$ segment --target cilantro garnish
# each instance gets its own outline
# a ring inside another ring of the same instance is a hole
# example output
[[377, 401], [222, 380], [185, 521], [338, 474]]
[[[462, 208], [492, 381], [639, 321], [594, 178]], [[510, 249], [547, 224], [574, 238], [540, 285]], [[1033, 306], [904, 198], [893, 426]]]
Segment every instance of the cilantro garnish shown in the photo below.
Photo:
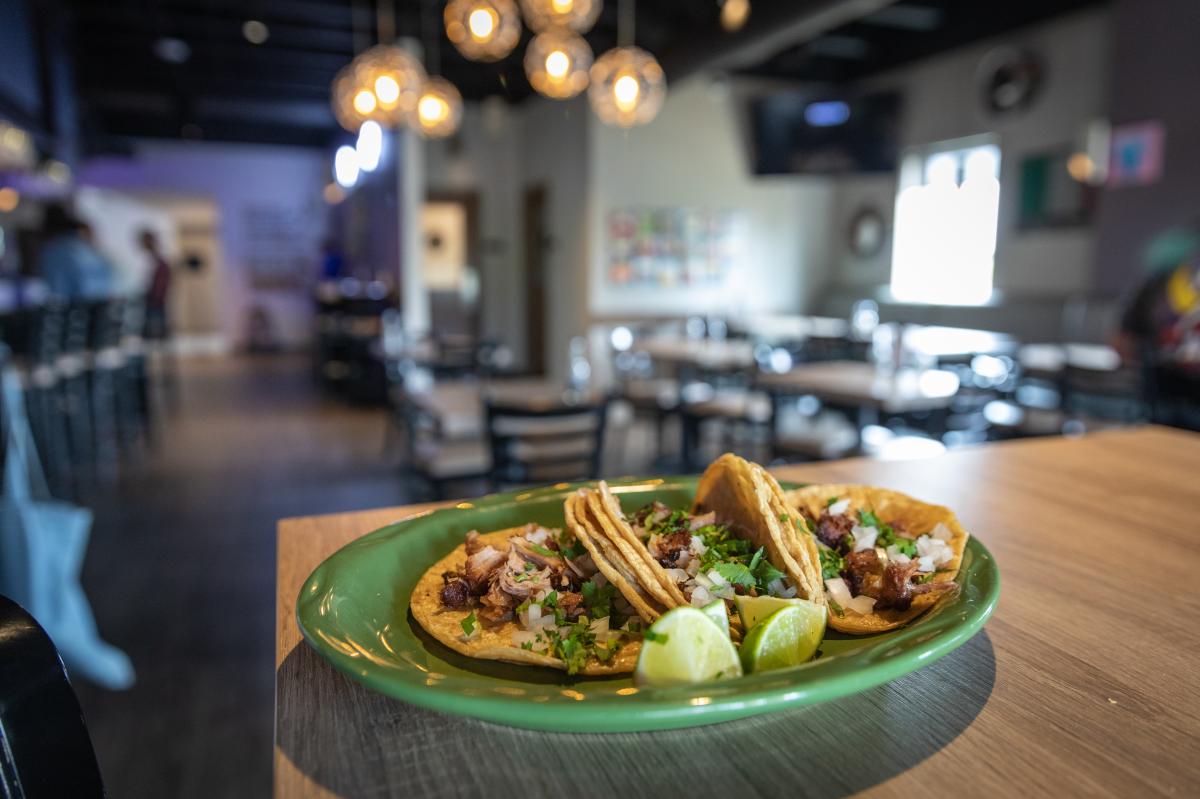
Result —
[[666, 644], [669, 639], [669, 635], [664, 633], [656, 633], [650, 630], [646, 630], [643, 634], [644, 641]]
[[531, 543], [528, 547], [536, 553], [548, 557], [557, 557], [559, 553], [557, 553], [542, 545]]
[[927, 583], [932, 582], [936, 575], [936, 572], [932, 572], [920, 576], [915, 579], [918, 584], [923, 584]]
[[533, 571], [536, 569], [536, 565], [532, 561], [527, 561], [524, 565], [524, 571], [527, 572]]
[[540, 603], [545, 608], [557, 608], [557, 603], [558, 595], [556, 591], [550, 591]]
[[533, 643], [529, 641], [525, 641], [520, 645], [521, 649], [532, 651], [533, 647]]
[[598, 619], [611, 615], [612, 601], [616, 596], [616, 589], [610, 584], [599, 586], [594, 581], [590, 580], [582, 584], [581, 591], [584, 604], [588, 611], [589, 618]]
[[782, 522], [786, 524], [792, 520], [788, 514], [780, 514], [778, 518]]
[[826, 508], [831, 507], [839, 501], [839, 497], [835, 496], [828, 499], [826, 503]]
[[835, 550], [827, 547], [820, 547], [819, 553], [823, 579], [832, 579], [838, 577], [841, 572], [845, 567], [845, 558]]
[[750, 569], [754, 575], [755, 581], [760, 590], [766, 592], [771, 582], [784, 577], [784, 572], [774, 567], [767, 558], [762, 558], [756, 565], [752, 565]]
[[829, 597], [828, 603], [832, 611], [839, 617], [844, 617], [844, 609], [836, 601]]
[[739, 585], [745, 588], [755, 587], [756, 582], [753, 573], [746, 565], [733, 561], [716, 563], [713, 569], [732, 585]]
[[477, 624], [477, 618], [475, 613], [473, 610], [467, 617], [461, 620], [460, 624], [466, 636], [471, 636], [475, 631]]

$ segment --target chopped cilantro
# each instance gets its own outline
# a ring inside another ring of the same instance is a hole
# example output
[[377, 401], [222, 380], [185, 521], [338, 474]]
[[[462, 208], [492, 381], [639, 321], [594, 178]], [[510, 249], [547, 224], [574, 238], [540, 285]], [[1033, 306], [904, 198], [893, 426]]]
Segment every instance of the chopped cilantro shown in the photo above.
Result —
[[656, 633], [650, 630], [646, 630], [643, 634], [644, 641], [666, 644], [669, 639], [669, 635], [664, 633]]
[[612, 601], [616, 596], [616, 590], [610, 583], [599, 587], [594, 581], [590, 580], [582, 584], [581, 591], [584, 603], [590, 617], [596, 619], [611, 616]]
[[527, 641], [520, 644], [521, 649], [532, 651], [533, 647], [533, 642]]
[[819, 553], [822, 570], [822, 579], [832, 579], [838, 577], [841, 572], [845, 567], [845, 559], [836, 550], [825, 547], [820, 547]]
[[557, 553], [542, 545], [530, 543], [529, 548], [536, 553], [548, 557], [557, 557], [559, 553]]
[[536, 565], [532, 562], [528, 561], [524, 565], [524, 571], [527, 572], [533, 571], [536, 569]]
[[531, 600], [527, 599], [520, 604], [515, 609], [518, 614], [525, 612], [529, 607], [531, 603]]
[[918, 576], [915, 581], [919, 584], [923, 584], [927, 583], [932, 582], [936, 575], [936, 571]]
[[778, 519], [785, 524], [789, 523], [792, 520], [788, 514], [780, 514]]
[[864, 527], [873, 527], [881, 531], [886, 526], [878, 518], [873, 510], [859, 510], [859, 516], [860, 524]]
[[839, 617], [844, 617], [844, 609], [836, 601], [829, 597], [828, 602], [831, 610]]
[[784, 572], [774, 567], [769, 560], [763, 558], [757, 564], [751, 566], [751, 570], [754, 575], [755, 581], [758, 587], [761, 591], [766, 592], [770, 583], [777, 579], [784, 577]]
[[828, 499], [826, 503], [827, 508], [831, 507], [839, 501], [839, 497], [835, 496]]
[[911, 558], [916, 557], [917, 553], [917, 547], [915, 542], [911, 539], [900, 536], [894, 536], [894, 540], [891, 545], [896, 546], [897, 550], [903, 554]]
[[545, 608], [557, 608], [558, 595], [556, 591], [550, 591], [540, 603]]
[[756, 582], [753, 574], [747, 566], [738, 562], [730, 561], [715, 564], [714, 568], [725, 580], [734, 585], [739, 585], [745, 588], [750, 588], [755, 586]]
[[477, 618], [475, 613], [473, 610], [469, 615], [460, 622], [460, 624], [466, 636], [471, 636], [475, 631], [477, 623]]
[[758, 565], [762, 558], [764, 550], [761, 546], [755, 553], [748, 566], [748, 567], [752, 573]]

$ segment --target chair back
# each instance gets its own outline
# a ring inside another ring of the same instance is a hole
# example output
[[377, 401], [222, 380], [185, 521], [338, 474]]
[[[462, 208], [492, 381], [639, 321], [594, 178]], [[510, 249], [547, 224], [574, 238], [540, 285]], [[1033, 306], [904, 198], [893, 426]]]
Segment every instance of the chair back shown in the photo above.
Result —
[[54, 644], [35, 619], [9, 598], [0, 596], [0, 768], [0, 795], [11, 797], [101, 797], [105, 794], [100, 772], [81, 709]]
[[564, 403], [551, 406], [526, 406], [510, 402], [497, 402], [485, 398], [487, 426], [492, 453], [492, 485], [558, 481], [576, 479], [597, 479], [600, 475], [608, 402], [606, 397], [596, 401], [578, 404]]

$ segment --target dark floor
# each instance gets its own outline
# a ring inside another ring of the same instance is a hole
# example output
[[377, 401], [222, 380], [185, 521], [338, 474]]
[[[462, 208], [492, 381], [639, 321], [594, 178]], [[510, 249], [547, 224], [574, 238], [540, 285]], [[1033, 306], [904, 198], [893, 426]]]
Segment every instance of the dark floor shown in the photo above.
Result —
[[395, 504], [409, 500], [390, 458], [383, 457], [384, 414], [377, 409], [351, 407], [318, 394], [303, 358], [192, 361], [183, 371], [181, 408], [163, 423], [158, 448], [125, 469], [116, 485], [88, 492], [96, 519], [83, 579], [104, 636], [130, 653], [137, 671], [137, 685], [128, 692], [106, 692], [81, 683], [77, 687], [111, 797], [260, 797], [270, 793], [273, 722], [274, 532], [277, 518]]

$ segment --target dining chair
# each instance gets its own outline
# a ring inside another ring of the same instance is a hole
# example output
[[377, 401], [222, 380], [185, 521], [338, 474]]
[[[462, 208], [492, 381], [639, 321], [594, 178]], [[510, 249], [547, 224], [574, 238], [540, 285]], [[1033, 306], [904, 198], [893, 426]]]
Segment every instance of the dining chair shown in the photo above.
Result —
[[524, 405], [513, 402], [498, 402], [485, 397], [486, 421], [492, 461], [490, 476], [493, 489], [505, 484], [514, 485], [580, 479], [597, 479], [600, 475], [609, 400], [606, 396], [595, 400], [548, 405]]
[[0, 796], [30, 799], [41, 797], [103, 797], [105, 792], [97, 760], [81, 709], [57, 650], [48, 635], [32, 616], [10, 599], [0, 596]]
[[456, 435], [454, 430], [445, 430], [439, 420], [414, 401], [405, 383], [403, 371], [397, 368], [388, 368], [388, 397], [391, 408], [391, 419], [385, 439], [385, 448], [390, 449], [391, 431], [398, 430], [401, 435], [401, 468], [403, 473], [415, 478], [427, 487], [434, 500], [444, 499], [450, 484], [488, 478], [492, 469], [489, 445], [478, 430], [472, 435]]

